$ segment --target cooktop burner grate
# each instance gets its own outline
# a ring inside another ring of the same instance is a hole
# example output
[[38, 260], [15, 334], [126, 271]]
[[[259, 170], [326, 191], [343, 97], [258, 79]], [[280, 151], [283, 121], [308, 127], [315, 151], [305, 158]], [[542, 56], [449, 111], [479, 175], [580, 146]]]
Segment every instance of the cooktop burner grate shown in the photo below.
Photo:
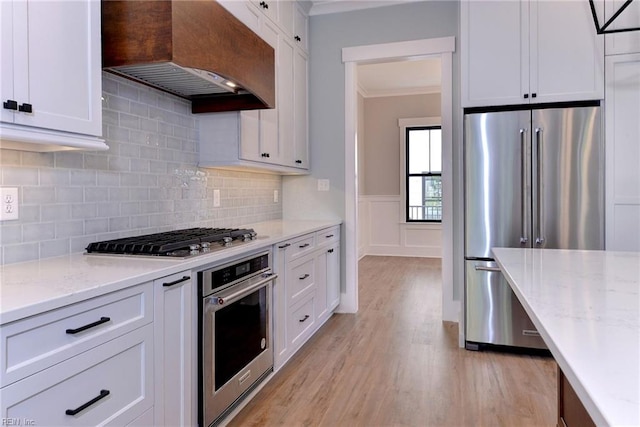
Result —
[[219, 244], [219, 246], [226, 246], [232, 241], [243, 241], [255, 239], [256, 233], [251, 229], [205, 228], [192, 228], [151, 234], [90, 243], [86, 249], [87, 253], [133, 255], [178, 256], [196, 255], [200, 253], [208, 252], [209, 244]]

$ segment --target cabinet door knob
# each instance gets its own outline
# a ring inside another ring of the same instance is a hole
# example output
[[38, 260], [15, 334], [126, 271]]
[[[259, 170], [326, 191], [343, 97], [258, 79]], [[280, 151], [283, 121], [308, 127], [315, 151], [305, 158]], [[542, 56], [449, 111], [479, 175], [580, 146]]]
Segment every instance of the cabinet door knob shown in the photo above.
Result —
[[32, 105], [28, 103], [22, 103], [18, 108], [18, 110], [22, 112], [31, 113], [33, 112], [32, 107]]
[[294, 37], [295, 41], [300, 42], [301, 40], [301, 38], [297, 35]]
[[524, 94], [524, 98], [527, 99], [529, 96], [529, 94]]
[[303, 163], [302, 160], [296, 160], [295, 163], [298, 164], [302, 164]]
[[3, 103], [3, 108], [11, 110], [16, 110], [18, 109], [18, 105], [16, 101], [14, 100], [7, 100], [7, 101]]
[[532, 98], [536, 98], [537, 96], [537, 94], [536, 93], [532, 93], [531, 97], [532, 95]]
[[333, 253], [334, 251], [334, 249], [330, 249], [329, 248], [328, 253]]

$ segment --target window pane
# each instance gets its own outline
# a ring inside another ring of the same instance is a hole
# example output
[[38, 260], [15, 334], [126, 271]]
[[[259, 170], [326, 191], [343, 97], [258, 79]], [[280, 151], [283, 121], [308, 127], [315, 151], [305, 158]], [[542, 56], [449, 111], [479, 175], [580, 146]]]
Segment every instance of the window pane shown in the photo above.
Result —
[[431, 151], [430, 155], [431, 167], [430, 171], [438, 173], [442, 172], [442, 150], [441, 129], [435, 129], [431, 131]]
[[409, 174], [429, 172], [429, 130], [410, 130], [409, 133], [408, 153], [409, 165]]
[[422, 220], [441, 221], [442, 217], [442, 193], [441, 176], [426, 176], [422, 177], [409, 177], [408, 200], [408, 220]]

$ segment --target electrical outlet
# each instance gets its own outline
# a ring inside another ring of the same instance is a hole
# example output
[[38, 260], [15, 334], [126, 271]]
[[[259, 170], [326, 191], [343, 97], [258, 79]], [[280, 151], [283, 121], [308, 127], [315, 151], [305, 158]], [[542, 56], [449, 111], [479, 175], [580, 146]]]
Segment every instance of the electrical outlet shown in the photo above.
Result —
[[330, 187], [330, 180], [328, 179], [318, 179], [317, 184], [317, 190], [320, 191], [329, 191]]
[[218, 189], [214, 189], [213, 194], [213, 203], [214, 207], [220, 207], [220, 190]]
[[0, 214], [0, 220], [15, 220], [19, 219], [18, 188], [0, 188], [0, 201], [1, 205]]
[[278, 190], [274, 190], [273, 197], [273, 201], [274, 203], [278, 203], [279, 199], [279, 194]]

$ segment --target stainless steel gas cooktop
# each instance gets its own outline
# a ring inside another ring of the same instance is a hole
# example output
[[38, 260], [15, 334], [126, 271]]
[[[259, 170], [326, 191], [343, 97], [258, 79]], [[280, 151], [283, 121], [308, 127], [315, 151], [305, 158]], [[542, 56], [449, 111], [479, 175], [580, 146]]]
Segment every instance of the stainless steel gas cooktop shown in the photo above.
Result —
[[202, 228], [191, 228], [189, 229], [178, 230], [90, 243], [86, 249], [86, 253], [96, 255], [143, 256], [152, 256], [184, 258], [208, 253], [254, 240], [257, 238], [257, 233], [252, 229]]

